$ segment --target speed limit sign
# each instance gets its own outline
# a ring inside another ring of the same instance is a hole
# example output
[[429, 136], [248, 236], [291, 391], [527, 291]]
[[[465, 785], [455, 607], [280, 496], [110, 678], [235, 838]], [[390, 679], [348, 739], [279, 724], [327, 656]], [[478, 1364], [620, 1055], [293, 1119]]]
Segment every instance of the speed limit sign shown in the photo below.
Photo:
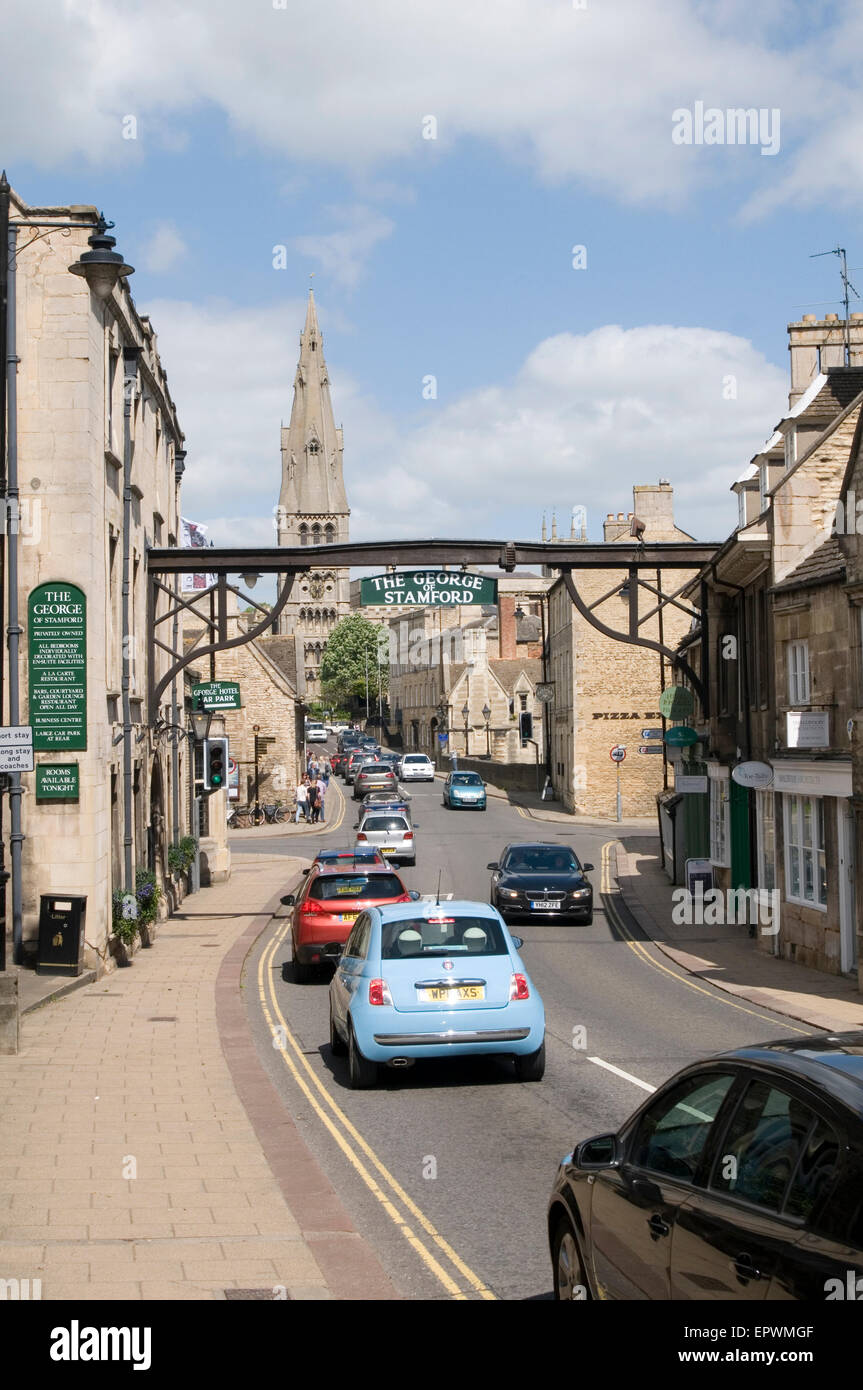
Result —
[[610, 751], [610, 757], [615, 763], [620, 763], [626, 758], [626, 750], [624, 745], [614, 745]]

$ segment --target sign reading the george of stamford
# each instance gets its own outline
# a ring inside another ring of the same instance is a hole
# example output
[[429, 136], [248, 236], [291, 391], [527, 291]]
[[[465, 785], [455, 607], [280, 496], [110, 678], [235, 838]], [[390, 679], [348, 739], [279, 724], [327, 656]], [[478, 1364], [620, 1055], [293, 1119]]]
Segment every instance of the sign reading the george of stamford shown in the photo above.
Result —
[[57, 581], [42, 584], [31, 592], [28, 603], [29, 697], [30, 721], [33, 728], [33, 747], [38, 750], [86, 750], [87, 723], [86, 714], [86, 599], [82, 590], [72, 584]]
[[493, 605], [497, 604], [497, 581], [494, 577], [460, 571], [417, 570], [401, 573], [390, 573], [363, 578], [361, 582], [361, 606], [472, 606]]

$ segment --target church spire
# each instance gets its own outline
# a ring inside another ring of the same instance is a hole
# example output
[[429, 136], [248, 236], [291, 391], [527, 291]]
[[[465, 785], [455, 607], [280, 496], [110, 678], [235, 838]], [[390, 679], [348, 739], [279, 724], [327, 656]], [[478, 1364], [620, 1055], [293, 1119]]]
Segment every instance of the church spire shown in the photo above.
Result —
[[289, 426], [282, 430], [282, 482], [280, 505], [284, 514], [314, 517], [347, 517], [349, 513], [343, 478], [343, 443], [341, 430], [336, 428], [330, 396], [328, 371], [325, 360], [314, 295], [310, 288], [304, 327], [300, 337], [300, 355], [294, 382], [294, 395]]

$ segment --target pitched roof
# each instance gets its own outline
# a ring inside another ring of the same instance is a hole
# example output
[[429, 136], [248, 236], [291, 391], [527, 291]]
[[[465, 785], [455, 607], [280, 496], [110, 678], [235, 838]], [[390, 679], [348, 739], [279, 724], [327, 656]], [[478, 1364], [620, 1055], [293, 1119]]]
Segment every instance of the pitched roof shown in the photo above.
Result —
[[831, 536], [823, 542], [794, 568], [783, 581], [772, 588], [772, 593], [813, 587], [839, 580], [844, 580], [846, 572], [845, 558], [835, 537]]
[[276, 635], [260, 636], [254, 644], [259, 646], [266, 655], [296, 689], [297, 685], [296, 642], [293, 635], [282, 636]]
[[511, 692], [514, 688], [521, 674], [525, 674], [534, 686], [542, 677], [542, 663], [540, 658], [532, 658], [510, 659], [491, 659], [488, 664], [491, 672], [506, 691]]

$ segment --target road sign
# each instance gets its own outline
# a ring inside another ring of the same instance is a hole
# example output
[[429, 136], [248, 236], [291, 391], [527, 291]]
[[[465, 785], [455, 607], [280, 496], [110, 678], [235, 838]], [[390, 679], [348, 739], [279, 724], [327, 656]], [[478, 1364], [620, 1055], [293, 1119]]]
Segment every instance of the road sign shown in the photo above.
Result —
[[647, 727], [640, 730], [640, 737], [644, 740], [662, 740], [662, 727]]
[[0, 772], [15, 772], [34, 771], [33, 741], [33, 731], [31, 726], [2, 726], [0, 730]]
[[620, 763], [626, 758], [626, 748], [622, 745], [614, 745], [610, 751], [610, 757], [615, 763]]
[[663, 751], [663, 746], [659, 743], [655, 743], [653, 744], [643, 745], [639, 746], [638, 751], [639, 754], [661, 754]]
[[666, 732], [665, 743], [672, 747], [685, 747], [693, 745], [698, 741], [698, 735], [694, 729], [686, 725], [670, 727]]

